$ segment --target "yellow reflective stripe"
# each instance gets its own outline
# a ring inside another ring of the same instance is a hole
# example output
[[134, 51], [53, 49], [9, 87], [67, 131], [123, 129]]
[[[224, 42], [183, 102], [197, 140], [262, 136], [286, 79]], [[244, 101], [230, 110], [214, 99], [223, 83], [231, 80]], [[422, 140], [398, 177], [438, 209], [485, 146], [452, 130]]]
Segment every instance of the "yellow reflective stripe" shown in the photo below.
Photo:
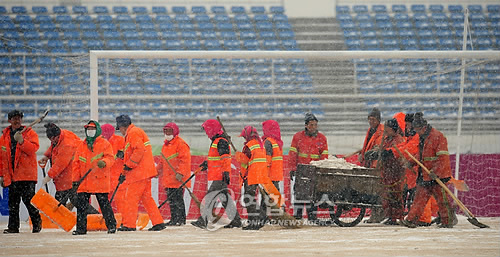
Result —
[[95, 161], [97, 159], [101, 158], [103, 155], [103, 153], [99, 153], [99, 154], [91, 158], [91, 162]]
[[79, 160], [86, 163], [87, 161], [87, 159], [85, 157], [81, 156], [79, 156]]
[[296, 152], [297, 152], [297, 149], [294, 147], [290, 147], [289, 151]]
[[319, 159], [320, 157], [321, 156], [314, 154], [312, 154], [311, 153], [310, 158], [315, 159]]
[[297, 155], [300, 157], [307, 158], [309, 155], [308, 154], [300, 153]]
[[7, 148], [4, 146], [2, 146], [1, 149], [3, 151], [7, 151]]
[[146, 141], [145, 143], [144, 141], [144, 146], [150, 146], [151, 145], [150, 141]]
[[445, 155], [449, 155], [449, 152], [447, 151], [438, 151], [436, 154], [436, 156]]
[[251, 150], [251, 151], [256, 149], [260, 149], [260, 145], [256, 144], [248, 148]]
[[272, 144], [272, 148], [279, 148], [279, 145], [277, 144]]
[[178, 156], [179, 154], [180, 153], [175, 153], [175, 154], [168, 156], [170, 157], [165, 157], [163, 154], [162, 152], [161, 157], [166, 160], [170, 160]]
[[242, 162], [241, 167], [242, 167], [246, 169], [248, 168], [248, 165], [243, 163]]
[[281, 156], [277, 156], [279, 157], [272, 157], [271, 160], [274, 161], [283, 160], [283, 157]]
[[438, 157], [424, 157], [423, 160], [426, 161], [433, 161], [438, 160]]
[[125, 152], [128, 148], [129, 146], [130, 148], [130, 143], [127, 143], [125, 146], [123, 151]]
[[220, 156], [212, 156], [214, 157], [209, 156], [208, 159], [210, 161], [216, 161], [221, 159]]
[[328, 154], [328, 150], [324, 150], [321, 154], [323, 155], [326, 154], [327, 155]]
[[259, 162], [263, 163], [267, 163], [267, 162], [266, 158], [256, 158], [254, 159], [249, 162], [249, 165], [252, 165], [254, 163], [259, 163]]
[[231, 159], [231, 156], [223, 156], [219, 158], [222, 160], [227, 159]]
[[213, 143], [211, 144], [211, 148], [217, 148], [217, 144]]

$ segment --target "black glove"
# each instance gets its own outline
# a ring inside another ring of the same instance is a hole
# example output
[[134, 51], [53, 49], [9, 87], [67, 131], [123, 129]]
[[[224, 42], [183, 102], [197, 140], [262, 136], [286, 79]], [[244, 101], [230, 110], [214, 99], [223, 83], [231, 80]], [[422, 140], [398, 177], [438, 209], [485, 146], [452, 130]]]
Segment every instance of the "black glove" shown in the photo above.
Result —
[[118, 179], [118, 180], [120, 184], [124, 182], [126, 179], [125, 175], [121, 174], [120, 175]]
[[78, 182], [72, 182], [72, 190], [76, 192], [77, 188], [78, 188], [79, 184]]
[[365, 160], [370, 161], [377, 160], [378, 158], [378, 151], [376, 150], [370, 150], [366, 152], [365, 153]]
[[124, 165], [123, 170], [128, 171], [132, 170], [132, 168], [131, 168], [126, 165]]
[[208, 164], [206, 160], [200, 164], [199, 167], [203, 168], [200, 170], [203, 171], [204, 171], [208, 169]]
[[117, 158], [122, 159], [124, 158], [124, 152], [122, 150], [118, 150], [116, 156]]
[[223, 172], [222, 181], [226, 183], [228, 186], [230, 183], [230, 177], [229, 172]]
[[296, 171], [292, 170], [291, 172], [290, 170], [290, 179], [293, 180], [294, 180]]
[[387, 160], [392, 159], [394, 158], [394, 154], [393, 154], [392, 150], [388, 149], [382, 151], [381, 156], [382, 160]]

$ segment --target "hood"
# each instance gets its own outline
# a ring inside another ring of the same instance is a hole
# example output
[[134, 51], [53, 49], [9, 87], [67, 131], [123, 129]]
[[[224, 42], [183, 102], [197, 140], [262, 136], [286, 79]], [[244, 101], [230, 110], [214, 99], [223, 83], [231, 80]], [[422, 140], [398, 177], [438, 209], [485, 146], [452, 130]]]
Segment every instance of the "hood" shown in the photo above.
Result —
[[211, 139], [215, 136], [218, 135], [222, 135], [223, 133], [222, 127], [218, 121], [214, 119], [209, 119], [202, 124], [202, 126], [205, 131], [206, 135]]

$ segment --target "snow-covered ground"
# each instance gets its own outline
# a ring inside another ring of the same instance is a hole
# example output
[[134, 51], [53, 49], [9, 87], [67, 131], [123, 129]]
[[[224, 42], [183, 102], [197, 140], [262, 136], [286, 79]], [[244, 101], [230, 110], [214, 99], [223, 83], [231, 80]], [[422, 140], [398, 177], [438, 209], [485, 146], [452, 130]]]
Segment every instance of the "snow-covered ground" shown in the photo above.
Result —
[[[131, 232], [119, 232], [107, 235], [104, 231], [90, 232], [86, 235], [76, 236], [59, 229], [45, 229], [39, 234], [32, 234], [27, 223], [22, 223], [21, 234], [0, 234], [0, 256], [7, 256], [500, 256], [500, 218], [488, 218], [478, 217], [479, 221], [492, 227], [481, 229], [470, 224], [464, 216], [459, 216], [459, 224], [452, 229], [440, 229], [435, 226], [410, 229], [405, 227], [361, 223], [355, 227], [343, 228], [334, 225], [330, 227], [304, 227], [297, 229], [288, 229], [277, 226], [267, 226], [258, 231], [245, 231], [236, 228], [207, 231], [188, 225], [181, 227], [171, 227], [159, 232], [150, 232], [146, 230]], [[0, 228], [6, 228], [6, 222], [0, 222]]]

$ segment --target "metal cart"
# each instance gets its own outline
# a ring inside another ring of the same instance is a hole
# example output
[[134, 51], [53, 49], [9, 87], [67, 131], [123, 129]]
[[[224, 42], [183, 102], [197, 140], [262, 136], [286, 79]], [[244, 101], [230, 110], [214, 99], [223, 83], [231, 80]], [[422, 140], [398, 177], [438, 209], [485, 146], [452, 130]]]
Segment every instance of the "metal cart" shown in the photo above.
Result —
[[382, 191], [381, 177], [378, 171], [374, 169], [365, 169], [361, 168], [349, 169], [344, 169], [322, 168], [310, 165], [299, 164], [297, 168], [294, 187], [296, 200], [303, 201], [312, 201], [321, 208], [326, 208], [330, 209], [330, 216], [334, 223], [342, 227], [351, 227], [360, 223], [365, 215], [367, 208], [380, 207], [381, 203], [380, 195]]

